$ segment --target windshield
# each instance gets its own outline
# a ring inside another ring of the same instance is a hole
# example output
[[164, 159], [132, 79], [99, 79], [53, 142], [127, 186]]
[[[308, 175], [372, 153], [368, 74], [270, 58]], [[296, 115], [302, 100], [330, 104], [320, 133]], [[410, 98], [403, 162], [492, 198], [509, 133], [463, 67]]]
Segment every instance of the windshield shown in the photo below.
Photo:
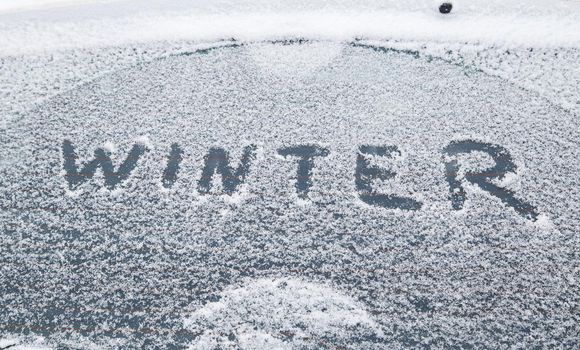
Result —
[[[577, 340], [580, 194], [578, 184], [580, 80], [576, 1], [560, 1], [549, 7], [511, 2], [444, 3], [425, 1], [401, 3], [312, 2], [272, 3], [145, 2], [137, 14], [133, 0], [77, 3], [33, 1], [0, 6], [0, 39], [7, 51], [0, 58], [1, 110], [0, 217], [0, 349], [170, 348], [175, 349], [331, 349], [573, 347]], [[512, 20], [529, 28], [540, 18], [552, 25], [542, 37], [506, 27]], [[45, 40], [16, 42], [43, 33]], [[343, 22], [342, 31], [325, 20]], [[472, 20], [469, 31], [456, 29]], [[133, 32], [147, 22], [151, 28]], [[259, 18], [253, 28], [243, 25]]]

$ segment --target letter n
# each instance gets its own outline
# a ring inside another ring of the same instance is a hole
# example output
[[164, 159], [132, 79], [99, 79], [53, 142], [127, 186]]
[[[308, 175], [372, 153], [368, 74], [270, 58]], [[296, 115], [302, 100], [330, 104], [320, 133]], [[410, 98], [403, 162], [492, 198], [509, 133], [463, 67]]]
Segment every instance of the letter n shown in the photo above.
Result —
[[250, 145], [245, 148], [240, 163], [236, 170], [229, 166], [229, 153], [221, 148], [211, 148], [205, 158], [205, 165], [203, 169], [201, 178], [198, 183], [198, 190], [200, 194], [208, 194], [212, 186], [212, 181], [214, 174], [221, 174], [223, 190], [226, 194], [231, 195], [235, 192], [238, 186], [242, 183], [249, 172], [252, 160], [255, 159], [256, 146]]

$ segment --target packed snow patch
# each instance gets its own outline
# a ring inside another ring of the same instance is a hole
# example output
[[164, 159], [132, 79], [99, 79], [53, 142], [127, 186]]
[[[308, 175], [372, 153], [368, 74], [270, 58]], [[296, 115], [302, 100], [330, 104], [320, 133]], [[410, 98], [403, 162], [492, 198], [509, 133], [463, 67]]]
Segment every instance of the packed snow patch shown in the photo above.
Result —
[[291, 44], [283, 45], [254, 45], [249, 48], [250, 55], [256, 64], [263, 70], [265, 74], [272, 74], [287, 78], [293, 76], [307, 76], [312, 74], [315, 70], [327, 66], [331, 61], [339, 55], [343, 46], [339, 43], [315, 42], [306, 42], [301, 45], [295, 45]]
[[211, 302], [201, 308], [185, 321], [185, 326], [200, 334], [190, 349], [275, 349], [326, 348], [326, 341], [336, 346], [346, 346], [351, 342], [371, 344], [384, 336], [380, 326], [374, 321], [363, 305], [352, 298], [320, 283], [314, 283], [295, 278], [282, 278], [272, 279], [265, 278], [247, 282], [240, 287], [229, 288], [220, 293], [218, 301]]
[[12, 337], [0, 338], [0, 349], [21, 350], [50, 350], [54, 348], [46, 345], [44, 337], [25, 337], [19, 336], [17, 337]]

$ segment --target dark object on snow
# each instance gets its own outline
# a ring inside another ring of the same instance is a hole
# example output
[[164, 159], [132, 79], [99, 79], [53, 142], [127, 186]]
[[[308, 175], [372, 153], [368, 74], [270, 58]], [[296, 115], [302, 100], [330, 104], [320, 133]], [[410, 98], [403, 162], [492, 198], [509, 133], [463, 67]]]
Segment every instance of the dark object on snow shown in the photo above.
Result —
[[439, 7], [439, 12], [443, 14], [447, 14], [451, 12], [453, 6], [451, 2], [443, 2]]

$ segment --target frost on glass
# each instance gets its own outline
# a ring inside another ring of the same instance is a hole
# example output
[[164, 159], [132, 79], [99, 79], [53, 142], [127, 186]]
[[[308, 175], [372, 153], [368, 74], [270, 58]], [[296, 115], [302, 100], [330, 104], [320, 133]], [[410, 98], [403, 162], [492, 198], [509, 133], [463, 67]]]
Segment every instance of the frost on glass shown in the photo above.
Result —
[[[446, 348], [575, 347], [578, 331], [578, 234], [580, 213], [578, 119], [574, 111], [497, 76], [460, 64], [460, 60], [424, 56], [397, 42], [388, 47], [355, 43], [283, 42], [246, 44], [225, 42], [218, 48], [179, 46], [170, 51], [150, 43], [145, 52], [129, 48], [61, 53], [52, 58], [12, 58], [3, 60], [10, 82], [1, 111], [8, 111], [0, 132], [2, 155], [0, 166], [0, 331], [2, 341], [49, 348], [238, 348]], [[493, 63], [490, 51], [488, 58], [467, 55], [475, 61]], [[568, 102], [575, 90], [566, 88]], [[74, 62], [84, 62], [73, 73]]]

